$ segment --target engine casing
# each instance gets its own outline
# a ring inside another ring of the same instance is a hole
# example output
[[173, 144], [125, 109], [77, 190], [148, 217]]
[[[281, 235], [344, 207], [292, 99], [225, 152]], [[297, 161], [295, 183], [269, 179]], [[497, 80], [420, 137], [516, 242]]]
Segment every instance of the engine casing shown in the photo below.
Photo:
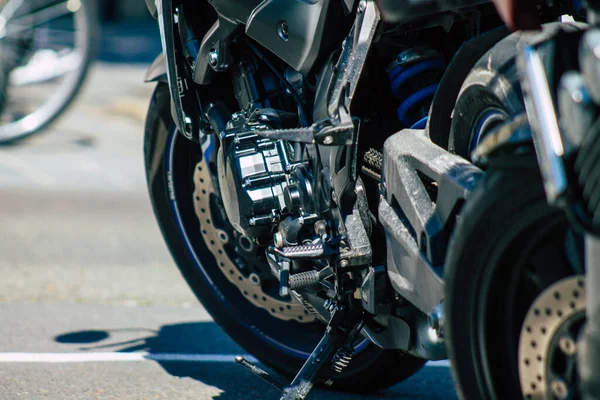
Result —
[[233, 227], [239, 232], [249, 237], [263, 237], [270, 236], [283, 215], [287, 214], [291, 211], [286, 205], [286, 196], [289, 197], [290, 173], [289, 150], [285, 142], [261, 138], [256, 132], [257, 127], [248, 126], [240, 115], [235, 115], [222, 139], [218, 157], [218, 170], [221, 195], [228, 218]]

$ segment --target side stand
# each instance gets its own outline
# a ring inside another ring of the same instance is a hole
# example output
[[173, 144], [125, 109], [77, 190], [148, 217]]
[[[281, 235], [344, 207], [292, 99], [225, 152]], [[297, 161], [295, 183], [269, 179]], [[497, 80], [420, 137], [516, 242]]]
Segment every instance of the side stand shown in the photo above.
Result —
[[341, 307], [334, 311], [330, 322], [323, 337], [291, 383], [287, 385], [270, 376], [267, 372], [252, 364], [240, 356], [236, 357], [236, 362], [244, 367], [257, 376], [278, 389], [282, 390], [282, 396], [280, 400], [304, 400], [312, 389], [322, 368], [330, 363], [337, 351], [345, 345], [351, 343], [360, 331], [362, 326], [362, 316], [359, 312], [349, 311], [344, 307]]

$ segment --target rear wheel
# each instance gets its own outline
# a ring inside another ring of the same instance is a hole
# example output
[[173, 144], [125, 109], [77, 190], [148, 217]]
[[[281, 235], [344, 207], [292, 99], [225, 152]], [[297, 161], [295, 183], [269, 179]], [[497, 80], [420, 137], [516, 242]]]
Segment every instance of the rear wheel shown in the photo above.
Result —
[[[170, 99], [167, 85], [159, 84], [153, 96], [147, 118], [145, 136], [145, 158], [148, 186], [156, 216], [166, 242], [177, 265], [193, 291], [217, 323], [239, 344], [265, 364], [288, 377], [296, 373], [324, 333], [324, 325], [298, 303], [285, 300], [279, 297], [276, 283], [264, 259], [264, 251], [248, 239], [235, 233], [226, 218], [219, 195], [215, 159], [218, 141], [211, 137], [201, 148], [176, 133], [170, 111]], [[333, 378], [335, 388], [356, 391], [375, 391], [396, 383], [412, 375], [422, 367], [425, 361], [396, 351], [385, 351], [359, 340], [354, 348], [357, 353], [349, 367], [338, 375], [329, 370], [327, 378]]]

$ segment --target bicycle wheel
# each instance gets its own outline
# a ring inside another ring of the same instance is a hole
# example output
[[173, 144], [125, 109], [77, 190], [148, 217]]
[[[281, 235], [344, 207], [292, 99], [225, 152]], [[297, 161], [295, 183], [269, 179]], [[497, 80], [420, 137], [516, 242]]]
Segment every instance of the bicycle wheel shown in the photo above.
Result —
[[79, 92], [87, 74], [90, 64], [95, 56], [99, 34], [99, 25], [95, 0], [2, 0], [0, 6], [0, 144], [5, 144], [25, 138], [45, 128], [64, 112]]

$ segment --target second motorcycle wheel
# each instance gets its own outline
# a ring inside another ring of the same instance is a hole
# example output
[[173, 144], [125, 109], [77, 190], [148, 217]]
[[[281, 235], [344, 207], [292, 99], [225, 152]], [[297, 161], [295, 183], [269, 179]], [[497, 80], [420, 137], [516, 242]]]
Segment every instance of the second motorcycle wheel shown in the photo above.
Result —
[[[446, 335], [453, 373], [461, 398], [466, 400], [551, 399], [556, 379], [560, 378], [561, 390], [574, 393], [576, 374], [563, 378], [560, 371], [551, 372], [560, 358], [564, 365], [573, 365], [574, 359], [560, 349], [560, 336], [567, 331], [574, 338], [581, 327], [582, 313], [580, 304], [572, 300], [572, 286], [578, 287], [582, 281], [576, 277], [583, 273], [582, 237], [573, 232], [564, 214], [548, 205], [534, 151], [530, 148], [528, 154], [511, 155], [505, 154], [491, 159], [484, 180], [467, 201], [458, 220], [448, 252], [445, 280]], [[496, 126], [524, 111], [516, 64], [516, 50], [519, 41], [537, 42], [549, 39], [559, 30], [576, 33], [582, 28], [578, 25], [550, 24], [539, 34], [516, 33], [504, 39], [485, 55], [467, 77], [455, 106], [449, 144], [452, 151], [468, 159], [482, 138]], [[547, 319], [542, 325], [535, 319], [539, 316]], [[545, 305], [547, 298], [554, 298], [553, 304]], [[556, 308], [565, 299], [566, 308]]]
[[[561, 212], [548, 206], [534, 156], [525, 164], [522, 156], [503, 159], [501, 165], [489, 168], [483, 182], [468, 200], [457, 224], [449, 250], [445, 282], [446, 332], [453, 373], [462, 399], [524, 399], [520, 384], [519, 365], [519, 345], [527, 314], [536, 300], [551, 286], [564, 279], [581, 273], [583, 264], [580, 249], [580, 239], [569, 228], [568, 222]], [[547, 359], [550, 355], [540, 349], [540, 358]], [[542, 379], [537, 385], [551, 384]], [[547, 331], [540, 335], [551, 335], [555, 333]], [[537, 354], [530, 360], [537, 363]]]

